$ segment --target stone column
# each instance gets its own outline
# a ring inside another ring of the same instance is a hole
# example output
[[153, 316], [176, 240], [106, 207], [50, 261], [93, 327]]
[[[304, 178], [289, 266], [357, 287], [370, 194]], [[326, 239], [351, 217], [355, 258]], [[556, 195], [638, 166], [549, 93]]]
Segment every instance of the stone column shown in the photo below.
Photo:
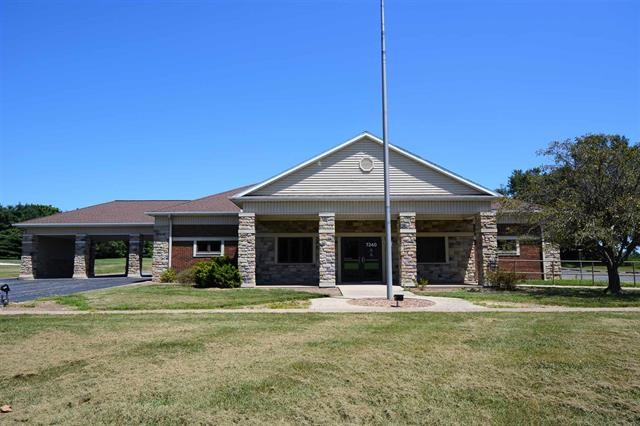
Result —
[[168, 219], [156, 217], [156, 221], [154, 225], [153, 255], [152, 262], [152, 280], [159, 283], [161, 274], [169, 268], [169, 224]]
[[319, 213], [319, 251], [318, 255], [319, 283], [319, 287], [335, 287], [336, 283], [336, 248], [335, 225], [335, 213]]
[[416, 212], [401, 212], [399, 215], [398, 225], [399, 251], [399, 277], [400, 285], [404, 287], [415, 287], [417, 279], [417, 253], [416, 230]]
[[37, 275], [36, 269], [37, 245], [37, 237], [24, 231], [22, 239], [22, 250], [20, 268], [19, 279], [34, 279]]
[[73, 277], [75, 279], [84, 279], [88, 278], [88, 270], [90, 270], [90, 238], [85, 234], [77, 234], [75, 240], [74, 268]]
[[476, 271], [479, 285], [490, 285], [487, 280], [487, 273], [497, 268], [497, 224], [495, 211], [481, 212], [476, 215], [475, 222], [475, 247], [477, 263]]
[[542, 247], [543, 268], [544, 280], [561, 279], [561, 264], [560, 249], [559, 245], [545, 240], [543, 235], [541, 243]]
[[476, 272], [476, 251], [475, 247], [476, 243], [475, 238], [472, 238], [470, 250], [464, 277], [464, 284], [477, 284], [478, 282]]
[[129, 237], [128, 247], [127, 268], [127, 277], [141, 277], [142, 243], [142, 239], [140, 234], [130, 234]]
[[255, 276], [256, 268], [256, 234], [255, 227], [256, 223], [255, 213], [245, 213], [239, 213], [238, 244], [238, 266], [240, 274], [242, 278], [242, 283], [241, 287], [256, 287], [256, 282]]

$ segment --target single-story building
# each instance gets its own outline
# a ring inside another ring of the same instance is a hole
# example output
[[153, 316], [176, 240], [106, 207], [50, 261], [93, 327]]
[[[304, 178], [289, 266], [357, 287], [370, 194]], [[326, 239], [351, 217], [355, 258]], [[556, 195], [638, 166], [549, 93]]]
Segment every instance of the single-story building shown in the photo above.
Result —
[[523, 225], [515, 215], [501, 214], [496, 209], [498, 194], [474, 182], [394, 145], [390, 145], [390, 185], [393, 221], [392, 265], [385, 264], [383, 190], [383, 141], [370, 133], [364, 133], [260, 183], [192, 200], [119, 200], [15, 224], [24, 231], [20, 278], [59, 277], [87, 278], [93, 276], [94, 242], [120, 238], [128, 242], [127, 275], [141, 275], [141, 241], [153, 239], [152, 277], [156, 281], [167, 268], [182, 270], [199, 261], [222, 255], [236, 259], [245, 286], [284, 284], [331, 286], [342, 283], [384, 283], [386, 267], [393, 268], [394, 283], [410, 286], [422, 277], [433, 283], [486, 283], [486, 273], [494, 267], [521, 269], [525, 266], [528, 277], [549, 278], [559, 272], [559, 252], [555, 246], [544, 242], [542, 230]]

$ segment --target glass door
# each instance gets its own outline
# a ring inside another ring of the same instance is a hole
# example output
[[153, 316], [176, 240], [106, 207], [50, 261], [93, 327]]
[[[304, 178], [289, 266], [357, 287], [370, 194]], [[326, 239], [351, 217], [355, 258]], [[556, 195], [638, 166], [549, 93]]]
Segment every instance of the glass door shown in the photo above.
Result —
[[341, 240], [341, 278], [343, 283], [349, 283], [382, 282], [382, 262], [381, 237], [343, 237]]

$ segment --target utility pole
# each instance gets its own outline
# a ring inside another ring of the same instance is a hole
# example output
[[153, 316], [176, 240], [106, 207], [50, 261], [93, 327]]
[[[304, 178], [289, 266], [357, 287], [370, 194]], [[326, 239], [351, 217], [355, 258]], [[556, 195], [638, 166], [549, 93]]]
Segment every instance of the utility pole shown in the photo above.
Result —
[[381, 47], [381, 74], [382, 96], [382, 125], [383, 133], [384, 193], [385, 227], [386, 269], [387, 300], [393, 300], [393, 275], [392, 252], [391, 223], [391, 209], [389, 179], [389, 158], [388, 135], [387, 104], [386, 62], [385, 26], [384, 15], [384, 0], [380, 0]]

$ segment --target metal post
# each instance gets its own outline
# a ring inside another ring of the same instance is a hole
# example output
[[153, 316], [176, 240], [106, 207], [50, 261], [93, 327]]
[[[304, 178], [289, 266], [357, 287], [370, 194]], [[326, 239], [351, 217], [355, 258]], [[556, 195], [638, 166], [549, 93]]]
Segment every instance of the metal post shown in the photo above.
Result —
[[593, 286], [595, 286], [595, 282], [594, 267], [594, 263], [596, 263], [592, 261], [591, 264], [592, 283]]
[[632, 264], [632, 268], [633, 282], [633, 286], [636, 287], [636, 277], [635, 266], [635, 262], [631, 262]]
[[385, 25], [384, 18], [384, 0], [380, 0], [380, 7], [381, 41], [381, 73], [382, 95], [382, 116], [384, 175], [384, 199], [385, 221], [386, 259], [386, 271], [387, 299], [392, 301], [393, 295], [393, 275], [392, 252], [391, 225], [391, 217], [389, 179], [389, 159], [388, 136], [387, 105], [386, 63]]
[[583, 278], [583, 272], [582, 253], [582, 249], [580, 249], [578, 250], [579, 258], [580, 277], [580, 284], [582, 284]]

